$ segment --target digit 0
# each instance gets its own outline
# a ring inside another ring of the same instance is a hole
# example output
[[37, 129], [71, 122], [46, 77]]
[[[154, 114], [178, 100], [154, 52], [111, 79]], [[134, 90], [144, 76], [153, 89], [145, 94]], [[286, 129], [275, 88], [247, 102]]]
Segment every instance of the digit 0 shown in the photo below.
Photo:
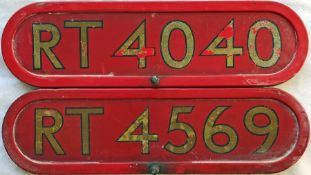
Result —
[[[179, 21], [172, 21], [165, 26], [162, 32], [161, 41], [161, 52], [164, 62], [169, 66], [173, 68], [178, 69], [186, 67], [190, 62], [193, 56], [195, 47], [193, 34], [191, 28], [185, 22]], [[173, 59], [170, 53], [169, 46], [169, 42], [171, 34], [174, 30], [179, 30], [183, 32], [185, 38], [186, 48], [186, 53], [184, 57], [181, 61], [177, 61]]]
[[[248, 39], [248, 47], [249, 55], [251, 59], [256, 65], [260, 67], [267, 68], [271, 67], [276, 64], [280, 57], [281, 47], [281, 39], [278, 27], [273, 23], [270, 21], [266, 20], [262, 20], [257, 22], [250, 28]], [[264, 28], [268, 29], [271, 33], [273, 38], [273, 50], [270, 58], [268, 59], [260, 58], [257, 51], [256, 46], [256, 40], [258, 32], [263, 29]]]

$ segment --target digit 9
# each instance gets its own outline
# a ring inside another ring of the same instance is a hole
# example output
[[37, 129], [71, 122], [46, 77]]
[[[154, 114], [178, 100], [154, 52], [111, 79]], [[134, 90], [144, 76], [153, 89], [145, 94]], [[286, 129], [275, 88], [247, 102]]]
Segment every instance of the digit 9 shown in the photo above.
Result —
[[[278, 118], [275, 112], [271, 109], [267, 107], [263, 106], [256, 106], [247, 111], [244, 118], [244, 124], [246, 129], [251, 133], [255, 135], [266, 135], [266, 137], [263, 144], [254, 152], [257, 153], [264, 153], [268, 151], [271, 148], [275, 141], [277, 137], [278, 133], [278, 127], [279, 123]], [[258, 115], [263, 115], [269, 119], [269, 123], [263, 126], [259, 126], [255, 123], [254, 118]]]

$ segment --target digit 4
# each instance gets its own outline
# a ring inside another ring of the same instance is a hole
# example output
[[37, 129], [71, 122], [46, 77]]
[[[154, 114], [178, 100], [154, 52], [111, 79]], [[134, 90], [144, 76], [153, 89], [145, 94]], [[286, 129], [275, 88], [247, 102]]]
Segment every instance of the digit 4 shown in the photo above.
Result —
[[[147, 108], [131, 125], [125, 132], [117, 141], [120, 142], [141, 142], [142, 144], [142, 154], [149, 154], [150, 150], [149, 146], [149, 142], [157, 142], [159, 136], [155, 134], [150, 134], [149, 131], [149, 109]], [[140, 134], [135, 134], [135, 131], [141, 127], [142, 133]]]
[[[201, 56], [221, 55], [226, 55], [226, 67], [229, 68], [233, 68], [234, 66], [234, 56], [237, 55], [242, 55], [243, 53], [243, 47], [234, 47], [234, 19], [232, 19], [229, 23], [218, 35], [212, 42], [201, 54]], [[224, 41], [222, 40], [226, 40], [226, 47], [222, 47], [218, 46]]]
[[[149, 56], [154, 56], [155, 54], [155, 49], [153, 48], [146, 48], [146, 24], [146, 20], [143, 20], [142, 22], [127, 39], [114, 54], [114, 56], [122, 57], [125, 56], [137, 56], [138, 60], [138, 66], [141, 70], [142, 69], [146, 68], [146, 57]], [[131, 47], [136, 41], [138, 42], [138, 46], [137, 48], [133, 48]]]

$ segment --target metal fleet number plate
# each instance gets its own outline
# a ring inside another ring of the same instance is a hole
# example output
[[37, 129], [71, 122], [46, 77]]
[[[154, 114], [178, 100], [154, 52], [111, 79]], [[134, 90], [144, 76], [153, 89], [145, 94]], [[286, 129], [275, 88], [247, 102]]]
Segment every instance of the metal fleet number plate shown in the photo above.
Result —
[[275, 89], [133, 89], [94, 89], [72, 90], [39, 90], [24, 95], [13, 104], [8, 111], [3, 124], [3, 135], [4, 145], [10, 156], [19, 166], [26, 170], [36, 174], [113, 173], [250, 173], [269, 173], [282, 171], [296, 162], [303, 153], [308, 142], [309, 134], [309, 124], [304, 110], [291, 96], [282, 91]]
[[4, 31], [2, 43], [2, 49], [6, 64], [15, 75], [23, 81], [32, 85], [44, 87], [150, 87], [157, 86], [161, 87], [200, 86], [255, 86], [274, 85], [290, 79], [300, 68], [305, 60], [308, 48], [308, 38], [306, 30], [301, 20], [292, 10], [282, 4], [271, 2], [108, 2], [84, 2], [52, 3], [37, 3], [26, 7], [17, 12], [9, 21]]

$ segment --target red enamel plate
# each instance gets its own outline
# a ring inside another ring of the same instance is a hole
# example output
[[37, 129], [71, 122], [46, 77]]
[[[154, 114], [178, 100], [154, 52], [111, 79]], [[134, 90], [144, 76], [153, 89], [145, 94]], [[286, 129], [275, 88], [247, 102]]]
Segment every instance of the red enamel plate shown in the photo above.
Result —
[[3, 133], [4, 146], [14, 162], [22, 168], [36, 174], [108, 173], [112, 174], [119, 173], [272, 173], [281, 171], [291, 166], [301, 157], [307, 145], [309, 136], [309, 123], [305, 112], [295, 99], [286, 93], [276, 89], [139, 89], [70, 89], [66, 90], [40, 90], [29, 93], [21, 97], [10, 107], [4, 120]]
[[9, 21], [4, 31], [2, 39], [2, 51], [7, 65], [17, 78], [31, 85], [43, 87], [172, 87], [243, 86], [262, 86], [273, 85], [286, 81], [296, 74], [304, 63], [308, 49], [308, 38], [306, 30], [300, 18], [289, 7], [273, 2], [237, 2], [53, 2], [32, 4], [18, 11]]

